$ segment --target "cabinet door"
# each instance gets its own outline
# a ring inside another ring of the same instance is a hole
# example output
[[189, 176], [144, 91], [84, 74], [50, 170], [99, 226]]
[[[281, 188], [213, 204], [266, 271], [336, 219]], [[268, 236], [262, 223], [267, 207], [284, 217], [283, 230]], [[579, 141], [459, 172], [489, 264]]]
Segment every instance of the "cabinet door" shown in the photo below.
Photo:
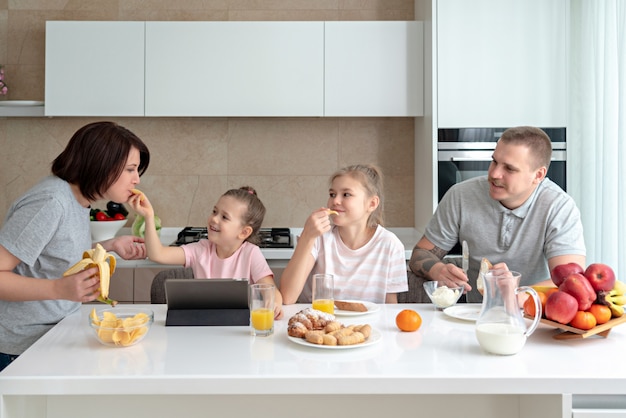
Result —
[[436, 13], [437, 29], [436, 49], [437, 53], [437, 118], [439, 127], [492, 127], [526, 125], [553, 127], [567, 126], [567, 26], [569, 10], [567, 0], [438, 0]]
[[46, 26], [45, 108], [45, 116], [144, 116], [144, 22], [47, 21]]
[[325, 22], [325, 116], [423, 116], [423, 23], [415, 21], [378, 21], [374, 22]]
[[109, 292], [109, 296], [110, 298], [119, 302], [134, 303], [134, 269], [130, 268], [118, 268], [116, 270], [111, 278]]
[[323, 116], [323, 22], [146, 22], [146, 116]]
[[160, 272], [167, 269], [177, 267], [175, 266], [168, 266], [164, 267], [144, 268], [135, 268], [134, 275], [135, 280], [134, 285], [134, 303], [151, 303], [151, 297], [150, 295], [152, 282], [155, 276]]

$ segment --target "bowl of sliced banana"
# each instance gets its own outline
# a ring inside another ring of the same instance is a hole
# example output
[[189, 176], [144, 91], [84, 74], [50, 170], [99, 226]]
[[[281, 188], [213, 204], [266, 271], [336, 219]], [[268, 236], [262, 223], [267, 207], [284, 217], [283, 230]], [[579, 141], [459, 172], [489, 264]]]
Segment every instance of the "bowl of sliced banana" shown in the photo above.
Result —
[[154, 321], [154, 315], [153, 310], [127, 307], [122, 308], [118, 307], [114, 308], [98, 309], [94, 307], [89, 316], [89, 324], [97, 340], [104, 345], [114, 347], [127, 347], [135, 345], [144, 339]]

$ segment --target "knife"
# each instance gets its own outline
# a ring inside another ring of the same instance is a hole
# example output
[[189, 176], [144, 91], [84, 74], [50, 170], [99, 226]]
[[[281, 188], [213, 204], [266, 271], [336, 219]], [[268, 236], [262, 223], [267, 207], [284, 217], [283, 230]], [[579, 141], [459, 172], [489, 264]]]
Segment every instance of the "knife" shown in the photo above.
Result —
[[469, 267], [469, 251], [467, 242], [463, 239], [462, 246], [462, 269], [466, 275], [468, 271]]

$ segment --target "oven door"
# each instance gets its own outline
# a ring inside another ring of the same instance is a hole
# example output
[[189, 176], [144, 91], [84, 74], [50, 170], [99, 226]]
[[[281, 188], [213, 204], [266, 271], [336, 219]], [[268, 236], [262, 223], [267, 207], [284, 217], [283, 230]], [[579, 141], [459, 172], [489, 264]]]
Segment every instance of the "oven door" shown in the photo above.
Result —
[[[438, 200], [440, 201], [444, 194], [452, 185], [471, 178], [486, 175], [490, 164], [492, 160], [493, 150], [438, 150]], [[566, 191], [566, 151], [553, 151], [552, 160], [548, 172], [547, 177], [553, 181]]]

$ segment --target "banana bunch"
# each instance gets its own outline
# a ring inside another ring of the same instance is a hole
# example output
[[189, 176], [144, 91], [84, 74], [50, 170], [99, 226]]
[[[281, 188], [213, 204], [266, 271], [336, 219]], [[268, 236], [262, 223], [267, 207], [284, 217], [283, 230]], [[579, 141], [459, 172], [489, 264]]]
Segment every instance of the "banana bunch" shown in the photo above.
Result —
[[110, 279], [115, 270], [116, 260], [112, 254], [106, 252], [106, 250], [98, 243], [95, 248], [85, 251], [81, 260], [67, 270], [63, 275], [66, 276], [74, 274], [86, 269], [97, 267], [99, 272], [100, 284], [100, 294], [97, 299], [98, 301], [115, 306], [117, 302], [108, 298], [109, 293]]
[[620, 317], [625, 314], [626, 296], [626, 283], [616, 279], [613, 289], [609, 291], [605, 291], [597, 292], [598, 297], [596, 303], [608, 306], [610, 309], [613, 317]]

